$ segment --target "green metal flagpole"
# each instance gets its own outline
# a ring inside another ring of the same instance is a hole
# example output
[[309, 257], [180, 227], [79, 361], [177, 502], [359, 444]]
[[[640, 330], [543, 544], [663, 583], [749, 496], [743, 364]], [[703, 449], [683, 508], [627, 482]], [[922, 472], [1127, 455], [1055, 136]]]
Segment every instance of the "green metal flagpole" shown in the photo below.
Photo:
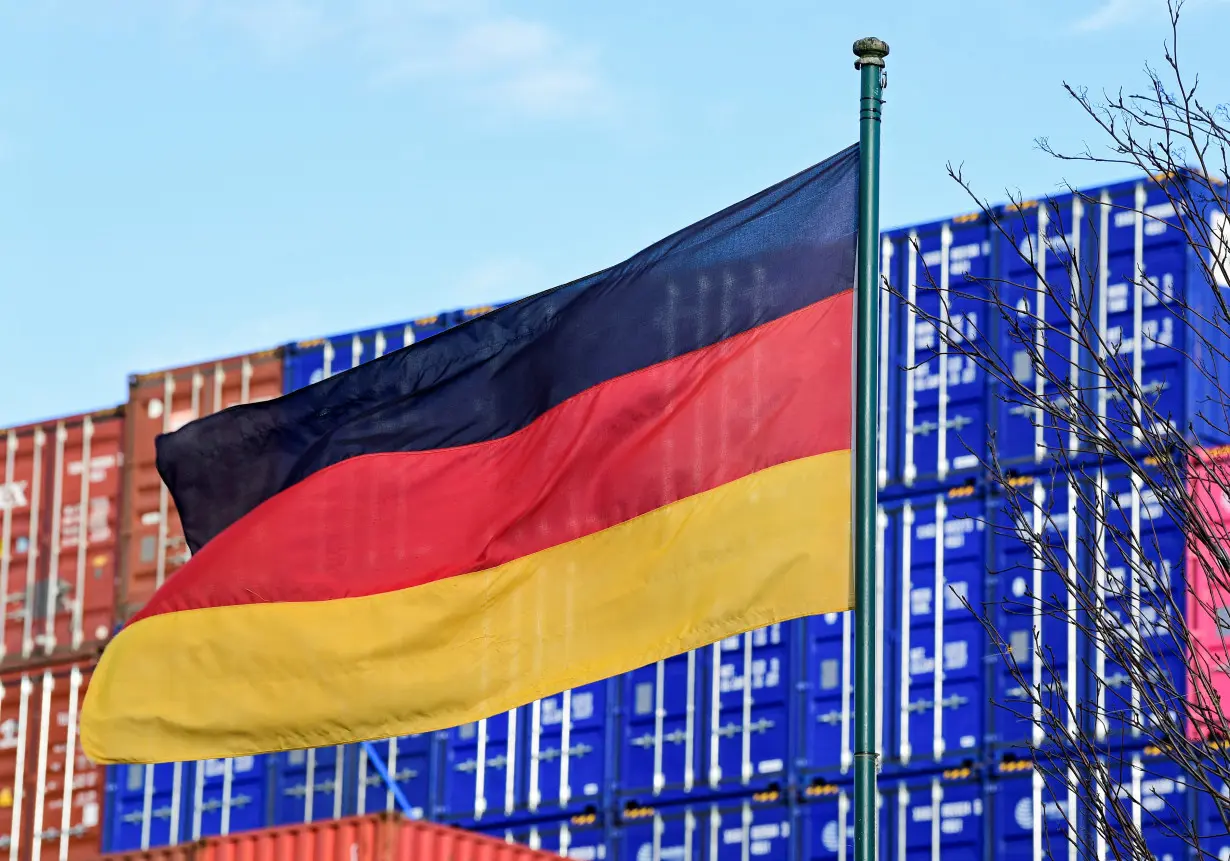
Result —
[[876, 861], [878, 740], [876, 733], [876, 600], [877, 508], [878, 320], [879, 298], [879, 148], [884, 59], [889, 53], [888, 45], [879, 39], [867, 38], [854, 42], [855, 66], [861, 73], [860, 136], [860, 194], [857, 257], [856, 363], [855, 398], [854, 552], [856, 633], [855, 682], [855, 728], [854, 861]]

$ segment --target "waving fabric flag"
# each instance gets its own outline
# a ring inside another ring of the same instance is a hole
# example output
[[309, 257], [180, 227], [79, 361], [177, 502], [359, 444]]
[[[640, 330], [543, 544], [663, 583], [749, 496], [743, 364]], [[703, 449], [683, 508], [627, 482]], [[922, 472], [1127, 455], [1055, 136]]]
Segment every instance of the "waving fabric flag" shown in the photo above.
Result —
[[177, 505], [193, 556], [109, 644], [89, 688], [80, 729], [85, 750], [97, 762], [151, 762], [221, 757], [336, 744], [435, 730], [469, 722], [774, 622], [851, 608], [852, 317], [860, 153], [857, 145], [598, 274], [538, 294], [277, 400], [233, 407], [158, 439], [158, 467]]

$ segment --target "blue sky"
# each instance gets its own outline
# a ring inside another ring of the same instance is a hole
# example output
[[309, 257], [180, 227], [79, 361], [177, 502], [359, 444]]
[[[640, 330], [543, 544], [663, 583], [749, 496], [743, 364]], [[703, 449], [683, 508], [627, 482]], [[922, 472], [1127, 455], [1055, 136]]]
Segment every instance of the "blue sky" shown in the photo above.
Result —
[[[708, 0], [602, 3], [555, 0], [26, 0], [0, 6], [0, 427], [123, 401], [128, 374], [535, 292], [619, 261], [647, 244], [851, 144], [857, 138], [857, 81], [849, 46], [857, 36], [878, 35], [892, 44], [884, 132], [884, 223], [893, 226], [970, 210], [968, 199], [944, 174], [946, 161], [962, 162], [982, 193], [998, 200], [1006, 187], [1044, 195], [1066, 179], [1081, 184], [1124, 178], [1121, 171], [1058, 164], [1035, 150], [1038, 135], [1072, 146], [1099, 139], [1060, 88], [1064, 80], [1097, 88], [1142, 84], [1145, 61], [1159, 62], [1166, 29], [1165, 0], [940, 0], [868, 3]], [[1230, 101], [1230, 67], [1223, 61], [1230, 2], [1189, 0], [1183, 51], [1211, 101]]]

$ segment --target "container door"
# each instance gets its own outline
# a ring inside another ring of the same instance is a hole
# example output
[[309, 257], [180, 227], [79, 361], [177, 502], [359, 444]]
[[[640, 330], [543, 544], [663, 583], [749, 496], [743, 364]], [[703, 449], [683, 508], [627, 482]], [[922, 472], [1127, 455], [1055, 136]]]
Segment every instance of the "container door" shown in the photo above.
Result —
[[1196, 794], [1196, 828], [1200, 841], [1199, 848], [1201, 852], [1218, 859], [1230, 859], [1230, 831], [1227, 827], [1224, 816], [1224, 811], [1230, 808], [1230, 787], [1223, 781], [1217, 780], [1216, 784], [1218, 791], [1216, 796], [1201, 791], [1199, 785], [1194, 782], [1190, 784], [1191, 791]]
[[792, 658], [798, 626], [790, 623], [775, 625], [726, 639], [711, 646], [711, 696], [706, 725], [708, 744], [708, 786], [717, 791], [741, 787], [764, 786], [770, 783], [784, 781], [789, 754], [790, 725], [789, 714], [793, 689]]
[[105, 641], [110, 637], [115, 611], [116, 544], [119, 532], [123, 434], [123, 419], [85, 417], [79, 425], [68, 427], [68, 445], [61, 465], [63, 471], [59, 529], [60, 551], [55, 580], [59, 595], [54, 642], [59, 650], [78, 650], [88, 643]]
[[[1086, 358], [1081, 348], [1081, 331], [1089, 297], [1082, 297], [1081, 249], [1090, 227], [1084, 203], [1078, 198], [1060, 198], [1056, 207], [1030, 203], [1028, 208], [1007, 213], [1005, 226], [1013, 239], [1000, 238], [1004, 282], [998, 286], [1000, 301], [1013, 316], [997, 322], [995, 357], [1003, 372], [1012, 378], [1012, 385], [1000, 384], [1000, 396], [995, 398], [997, 456], [1000, 462], [1026, 469], [1048, 462], [1049, 453], [1061, 447], [1074, 451], [1079, 443], [1066, 425], [1061, 425], [1033, 404], [1060, 400], [1068, 386], [1081, 392], [1081, 367]], [[1050, 381], [1063, 381], [1063, 390]]]
[[[799, 806], [799, 832], [796, 843], [797, 857], [804, 861], [843, 861], [854, 857], [854, 829], [852, 788], [848, 785], [829, 785], [820, 790], [814, 787], [807, 794], [808, 800]], [[892, 798], [887, 795], [882, 784], [879, 798], [877, 855], [878, 859], [891, 859], [900, 857], [896, 853], [895, 835], [898, 823], [885, 801]], [[783, 854], [773, 857], [789, 857]]]
[[646, 815], [630, 819], [626, 817], [618, 839], [618, 861], [689, 861], [703, 858], [701, 845], [700, 820], [690, 807], [672, 811], [671, 816], [663, 816], [660, 811], [654, 811]]
[[[383, 763], [410, 805], [412, 818], [423, 818], [430, 815], [432, 802], [434, 733], [405, 736], [373, 743]], [[375, 813], [382, 811], [399, 812], [396, 798], [361, 745], [353, 745], [354, 755], [357, 761], [357, 787], [356, 810], [359, 815]]]
[[1081, 845], [1088, 839], [1080, 799], [1067, 789], [1067, 783], [1062, 776], [1047, 774], [1033, 767], [1031, 762], [1012, 763], [993, 786], [992, 835], [991, 857], [1008, 861], [1079, 861]]
[[604, 831], [600, 827], [586, 826], [577, 827], [568, 822], [528, 826], [511, 832], [513, 841], [536, 851], [540, 851], [577, 861], [604, 861], [608, 857]]
[[910, 236], [904, 251], [907, 295], [905, 361], [899, 364], [904, 375], [904, 420], [901, 461], [903, 467], [902, 484], [913, 485], [942, 482], [977, 469], [986, 447], [986, 373], [971, 359], [941, 340], [938, 327], [947, 327], [954, 339], [980, 345], [985, 336], [988, 305], [965, 280], [965, 274], [984, 277], [990, 273], [991, 249], [986, 226], [980, 222], [944, 224], [939, 230]]
[[622, 703], [619, 722], [620, 752], [621, 763], [619, 793], [622, 797], [636, 799], [643, 804], [689, 794], [696, 788], [699, 759], [699, 726], [701, 718], [702, 651], [692, 651], [635, 670], [620, 677]]
[[[1184, 547], [1182, 534], [1139, 475], [1099, 476], [1094, 522], [1106, 524], [1096, 535], [1095, 584], [1109, 614], [1099, 622], [1093, 650], [1098, 741], [1126, 742], [1156, 738], [1161, 718], [1173, 719], [1185, 713], [1186, 667], [1181, 640], [1175, 633], [1183, 621], [1177, 616], [1186, 602], [1184, 578]], [[1132, 679], [1123, 660], [1129, 656], [1132, 664], [1144, 661], [1145, 676], [1165, 678], [1165, 684], [1142, 687], [1140, 677]]]
[[37, 731], [38, 702], [34, 694], [34, 683], [29, 675], [5, 677], [0, 688], [0, 781], [0, 837], [7, 835], [8, 843], [1, 847], [19, 858], [26, 850], [21, 838], [21, 824], [30, 803], [26, 796], [25, 777], [29, 769], [28, 764], [33, 745], [32, 737]]
[[[1176, 226], [1175, 214], [1162, 189], [1142, 183], [1105, 194], [1099, 215], [1106, 227], [1104, 247], [1099, 248], [1106, 275], [1098, 284], [1098, 322], [1105, 344], [1103, 354], [1124, 368], [1116, 375], [1128, 378], [1142, 398], [1123, 398], [1109, 391], [1103, 408], [1113, 427], [1120, 427], [1130, 442], [1135, 435], [1128, 430], [1143, 422], [1142, 403], [1148, 403], [1163, 423], [1168, 416], [1175, 424], [1168, 429], [1184, 433], [1192, 416], [1184, 388], [1187, 338], [1183, 312], [1177, 303], [1187, 301], [1190, 290], [1208, 287], [1186, 284], [1188, 251]], [[1209, 406], [1194, 404], [1192, 410]]]
[[285, 825], [312, 822], [339, 818], [347, 813], [345, 801], [346, 771], [351, 750], [344, 745], [321, 748], [289, 751], [277, 754], [274, 805], [276, 825]]
[[39, 700], [40, 730], [31, 769], [27, 769], [26, 795], [32, 800], [31, 847], [29, 858], [33, 861], [44, 859], [97, 859], [101, 840], [101, 812], [104, 768], [93, 764], [82, 750], [77, 730], [80, 707], [92, 667], [84, 664], [70, 669], [44, 672], [34, 697]]
[[34, 655], [77, 652], [87, 644], [105, 641], [110, 635], [114, 606], [115, 545], [118, 523], [123, 422], [119, 418], [86, 416], [0, 437], [0, 594], [7, 609], [2, 620], [4, 653], [0, 658], [10, 662]]
[[792, 847], [793, 824], [789, 809], [786, 805], [754, 805], [749, 801], [739, 806], [722, 808], [715, 804], [709, 810], [705, 858], [715, 861], [745, 861], [749, 858], [788, 858]]
[[[1084, 690], [1081, 683], [1085, 642], [1081, 628], [1084, 615], [1078, 595], [1066, 589], [1065, 582], [1081, 582], [1082, 555], [1087, 545], [1082, 532], [1081, 490], [1070, 482], [1041, 478], [1020, 483], [1011, 497], [996, 501], [993, 570], [996, 581], [994, 616], [999, 648], [1008, 650], [1012, 660], [993, 649], [995, 688], [992, 716], [996, 743], [1007, 748], [1043, 744], [1058, 733], [1076, 729]], [[1056, 564], [1063, 565], [1063, 575], [1056, 572]]]
[[[853, 764], [853, 745], [854, 613], [846, 612], [807, 617], [800, 622], [805, 651], [802, 673], [806, 695], [801, 728], [803, 749], [799, 767], [807, 774], [817, 773], [829, 775], [835, 771], [845, 773]], [[901, 526], [900, 509], [894, 509], [890, 514], [881, 506], [878, 513], [878, 542], [882, 551], [878, 556], [877, 593], [883, 597], [877, 604], [877, 628], [883, 635], [876, 653], [877, 677], [885, 680], [885, 661], [892, 648], [890, 612], [886, 610], [888, 599], [884, 592], [887, 575], [897, 577]], [[886, 684], [877, 697], [877, 728], [881, 750], [885, 750], [884, 715], [893, 695]]]
[[805, 717], [804, 738], [805, 749], [800, 766], [807, 772], [836, 770], [844, 773], [851, 767], [853, 746], [853, 613], [845, 612], [805, 618], [804, 623], [808, 652], [806, 661], [808, 698]]
[[149, 765], [121, 765], [108, 767], [108, 792], [110, 845], [108, 851], [132, 851], [177, 844], [190, 837], [183, 827], [185, 766], [180, 763]]
[[193, 793], [189, 812], [190, 832], [194, 840], [212, 836], [262, 828], [270, 826], [269, 790], [272, 756], [262, 755], [198, 761], [194, 765], [191, 778]]
[[[1109, 783], [1119, 803], [1104, 805], [1110, 845], [1097, 857], [1127, 857], [1134, 854], [1134, 844], [1124, 839], [1125, 832], [1129, 835], [1139, 834], [1144, 840], [1151, 858], [1161, 861], [1182, 861], [1190, 856], [1190, 848], [1183, 837], [1191, 827], [1189, 808], [1189, 779], [1174, 762], [1138, 754], [1114, 756], [1106, 765], [1109, 771]], [[1209, 847], [1202, 845], [1202, 850], [1208, 853]]]
[[4, 449], [4, 471], [0, 488], [0, 584], [3, 611], [0, 615], [0, 627], [3, 631], [4, 659], [11, 660], [30, 656], [34, 653], [35, 609], [39, 603], [36, 595], [41, 538], [46, 497], [52, 493], [46, 482], [48, 460], [54, 456], [54, 442], [41, 427], [20, 435], [14, 429], [7, 432]]
[[534, 702], [522, 710], [523, 715], [528, 713], [529, 737], [526, 762], [528, 771], [528, 809], [532, 812], [555, 810], [560, 811], [587, 807], [602, 808], [602, 795], [606, 781], [605, 768], [607, 749], [607, 681], [602, 681]]
[[910, 861], [933, 861], [939, 857], [947, 861], [983, 861], [983, 800], [981, 782], [974, 780], [945, 780], [937, 776], [928, 781], [900, 785], [894, 790], [885, 792], [888, 798], [896, 801], [896, 814], [900, 826], [898, 841], [904, 844], [904, 850], [898, 857]]
[[900, 715], [895, 750], [889, 751], [903, 764], [964, 761], [977, 756], [984, 736], [985, 678], [983, 671], [984, 627], [975, 614], [983, 611], [985, 508], [980, 497], [936, 498], [902, 506], [903, 529], [909, 546], [903, 550], [897, 605], [901, 621], [900, 645], [893, 668], [900, 685]]
[[519, 712], [514, 710], [494, 717], [448, 730], [444, 742], [442, 812], [450, 820], [478, 821], [511, 816], [525, 801], [521, 784], [518, 778], [523, 749], [520, 743]]
[[1207, 524], [1208, 537], [1200, 537], [1193, 532], [1186, 548], [1186, 583], [1189, 590], [1186, 604], [1188, 629], [1201, 648], [1220, 653], [1230, 644], [1230, 591], [1226, 588], [1221, 565], [1217, 562], [1215, 553], [1223, 536], [1230, 535], [1230, 494], [1225, 490], [1230, 482], [1230, 460], [1223, 456], [1217, 456], [1207, 466], [1189, 460], [1187, 491], [1200, 519]]

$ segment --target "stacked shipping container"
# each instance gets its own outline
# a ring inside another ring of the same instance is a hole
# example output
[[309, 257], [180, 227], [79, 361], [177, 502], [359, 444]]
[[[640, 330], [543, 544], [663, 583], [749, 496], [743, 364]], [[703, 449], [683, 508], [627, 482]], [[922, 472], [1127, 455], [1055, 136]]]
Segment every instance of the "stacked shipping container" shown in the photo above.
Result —
[[97, 656], [110, 634], [115, 614], [115, 585], [117, 581], [125, 412], [121, 408], [59, 419], [0, 432], [0, 588], [4, 609], [0, 617], [0, 834], [1, 847], [13, 858], [87, 859], [96, 856], [100, 845], [104, 773], [83, 755], [76, 733], [78, 711]]
[[274, 350], [133, 376], [129, 382], [128, 418], [124, 449], [125, 457], [123, 531], [121, 537], [121, 569], [124, 575], [119, 579], [117, 619], [122, 622], [140, 608], [163, 582], [188, 559], [188, 552], [173, 502], [155, 467], [155, 437], [176, 430], [188, 422], [234, 405], [270, 399], [283, 394], [282, 350]]
[[[99, 645], [188, 557], [174, 508], [154, 466], [153, 437], [201, 415], [302, 387], [463, 322], [485, 308], [445, 314], [133, 378], [129, 403], [118, 411], [11, 430], [4, 441], [2, 592], [5, 596], [3, 735], [13, 760], [0, 760], [0, 817], [10, 819], [10, 844], [50, 846], [86, 857], [99, 838], [110, 851], [192, 842], [201, 837], [386, 810], [452, 822], [577, 858], [844, 857], [850, 847], [853, 627], [849, 613], [808, 619], [753, 632], [445, 733], [259, 757], [107, 770], [106, 815], [99, 817], [98, 775], [76, 750], [75, 711]], [[1093, 493], [1050, 480], [1050, 453], [1075, 441], [1061, 429], [1037, 429], [1031, 412], [1012, 407], [976, 362], [944, 347], [932, 323], [885, 295], [882, 318], [880, 645], [883, 857], [1041, 858], [1076, 820], [1076, 799], [1049, 797], [1050, 785], [1025, 755], [1027, 742], [1039, 740], [1018, 683], [965, 603], [986, 611], [1027, 679], [1042, 680], [1031, 656], [1038, 637], [1058, 656], [1052, 668], [1075, 698], [1092, 697], [1112, 707], [1097, 731], [1129, 752], [1128, 784], [1181, 794], [1170, 766], [1132, 741], [1130, 711], [1140, 706], [1119, 670], [1073, 624], [1048, 617], [1027, 595], [1044, 593], [1066, 602], [1018, 531], [1020, 517], [1057, 547], [1093, 548], [1087, 499], [1125, 517], [1124, 528], [1157, 536], [1154, 561], [1182, 589], [1183, 536], [1121, 468], [1098, 472]], [[1096, 298], [1100, 331], [1129, 358], [1141, 347], [1136, 371], [1177, 427], [1200, 422], [1199, 407], [1211, 393], [1180, 353], [1200, 353], [1194, 322], [1168, 312], [1170, 298], [1204, 301], [1189, 252], [1172, 226], [1114, 210], [1121, 203], [1173, 221], [1157, 185], [1144, 181], [1099, 189], [1097, 213], [1072, 197], [1053, 210], [1027, 204], [1017, 210], [1038, 248], [1059, 229], [1082, 256], [1075, 262], [1053, 246], [1039, 263], [1053, 275], [1089, 258], [1104, 270]], [[987, 219], [964, 217], [884, 234], [884, 273], [917, 305], [963, 336], [995, 346], [1019, 371], [1021, 384], [1043, 390], [1007, 329], [963, 280], [966, 274], [1025, 282], [1033, 275]], [[1032, 507], [1018, 512], [990, 485], [983, 463], [990, 433]], [[1108, 548], [1073, 562], [1107, 569], [1091, 580], [1130, 589], [1135, 564]], [[1024, 291], [1008, 297], [1063, 331], [1065, 309]], [[1179, 808], [1212, 827], [1215, 800], [1188, 792]], [[1087, 373], [1060, 338], [1051, 357], [1061, 375]], [[1158, 289], [1133, 290], [1127, 278], [1143, 267]], [[1161, 649], [1181, 678], [1182, 654], [1172, 644]], [[1107, 592], [1126, 614], [1138, 606]], [[1106, 401], [1103, 414], [1132, 407]]]

